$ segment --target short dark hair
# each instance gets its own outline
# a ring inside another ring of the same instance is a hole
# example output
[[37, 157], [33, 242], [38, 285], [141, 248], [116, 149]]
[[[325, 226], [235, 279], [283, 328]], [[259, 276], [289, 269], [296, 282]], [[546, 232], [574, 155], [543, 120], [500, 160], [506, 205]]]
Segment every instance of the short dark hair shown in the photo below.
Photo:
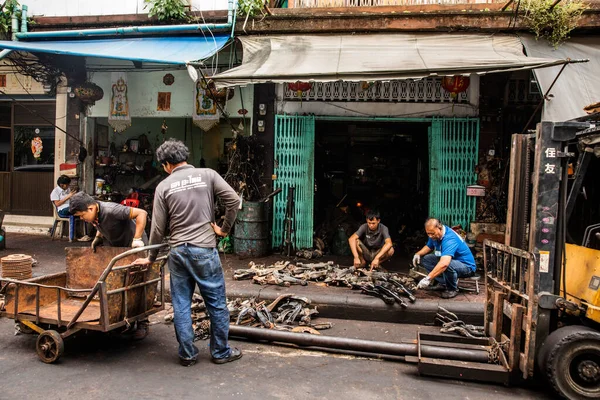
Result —
[[380, 214], [381, 213], [377, 210], [374, 209], [367, 211], [366, 216], [367, 220], [377, 219], [381, 219]]
[[95, 200], [89, 195], [83, 192], [78, 192], [70, 198], [69, 203], [69, 210], [72, 215], [77, 212], [81, 212], [86, 211], [89, 206], [95, 203]]
[[161, 145], [159, 147], [156, 151], [157, 160], [162, 164], [169, 163], [173, 165], [176, 165], [187, 160], [190, 154], [189, 150], [185, 144], [181, 141], [176, 139], [170, 138]]
[[70, 184], [71, 180], [72, 179], [65, 175], [61, 175], [57, 180], [57, 183], [59, 186], [63, 184]]
[[429, 226], [433, 226], [436, 228], [442, 228], [443, 226], [439, 219], [431, 217], [425, 221], [425, 227]]

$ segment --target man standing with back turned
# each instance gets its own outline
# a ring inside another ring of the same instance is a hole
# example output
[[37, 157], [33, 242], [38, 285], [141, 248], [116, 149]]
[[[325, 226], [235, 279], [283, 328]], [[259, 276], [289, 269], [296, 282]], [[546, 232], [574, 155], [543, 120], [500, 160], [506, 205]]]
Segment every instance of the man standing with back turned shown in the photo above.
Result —
[[[170, 235], [169, 241], [170, 251], [168, 261], [176, 337], [179, 343], [179, 356], [181, 366], [195, 365], [199, 350], [193, 345], [194, 335], [191, 316], [191, 304], [195, 286], [198, 285], [210, 317], [211, 328], [210, 349], [213, 363], [220, 364], [236, 360], [242, 357], [241, 351], [228, 345], [229, 321], [230, 317], [227, 307], [224, 276], [216, 245], [216, 235], [224, 237], [228, 234], [235, 220], [240, 201], [236, 193], [215, 170], [204, 168], [197, 168], [187, 163], [189, 151], [183, 142], [170, 138], [156, 150], [157, 158], [169, 176], [158, 185], [155, 192], [150, 239], [150, 244], [160, 244], [165, 236], [168, 222]], [[222, 228], [212, 222], [214, 218], [214, 203], [217, 198], [223, 202], [226, 208], [225, 218]], [[150, 251], [148, 258], [135, 260], [135, 264], [148, 264], [156, 259], [158, 251]]]

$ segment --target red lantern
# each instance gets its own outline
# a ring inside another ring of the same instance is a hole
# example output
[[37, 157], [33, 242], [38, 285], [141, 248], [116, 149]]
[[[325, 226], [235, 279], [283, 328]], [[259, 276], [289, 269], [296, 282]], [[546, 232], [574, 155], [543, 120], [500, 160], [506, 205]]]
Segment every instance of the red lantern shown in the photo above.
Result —
[[449, 76], [443, 77], [441, 85], [446, 91], [450, 93], [452, 99], [455, 99], [459, 93], [466, 91], [468, 89], [470, 82], [470, 78], [467, 76], [454, 75], [456, 76]]
[[292, 91], [296, 92], [297, 95], [301, 100], [303, 92], [307, 92], [311, 90], [312, 86], [312, 83], [308, 82], [296, 82], [292, 83], [288, 83], [288, 89]]

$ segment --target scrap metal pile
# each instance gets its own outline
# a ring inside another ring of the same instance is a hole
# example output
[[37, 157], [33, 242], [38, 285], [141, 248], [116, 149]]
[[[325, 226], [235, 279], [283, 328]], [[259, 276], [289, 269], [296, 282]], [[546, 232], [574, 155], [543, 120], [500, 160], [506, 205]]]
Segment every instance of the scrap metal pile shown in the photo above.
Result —
[[414, 279], [400, 274], [380, 272], [375, 271], [371, 272], [364, 269], [356, 269], [352, 267], [341, 267], [331, 262], [308, 263], [284, 261], [278, 261], [271, 265], [257, 264], [251, 260], [248, 269], [238, 269], [234, 271], [233, 279], [238, 280], [245, 280], [250, 279], [255, 283], [263, 285], [268, 284], [288, 287], [295, 284], [305, 286], [311, 281], [329, 286], [341, 286], [359, 290], [363, 293], [380, 298], [387, 304], [399, 303], [403, 307], [407, 307], [406, 298], [413, 304], [416, 300], [412, 292], [417, 288]]
[[[272, 329], [315, 334], [319, 334], [319, 330], [332, 328], [331, 322], [314, 323], [313, 319], [319, 314], [315, 306], [311, 308], [309, 299], [302, 297], [297, 297], [292, 294], [284, 294], [268, 304], [265, 300], [261, 301], [254, 298], [248, 299], [236, 299], [228, 301], [227, 305], [230, 313], [230, 320], [237, 325], [242, 325]], [[210, 336], [210, 319], [203, 299], [199, 294], [194, 294], [191, 305], [193, 326], [196, 340], [207, 340]], [[164, 317], [165, 322], [171, 322], [174, 314], [170, 313]]]
[[451, 333], [470, 338], [481, 338], [486, 337], [484, 327], [467, 324], [459, 319], [457, 315], [442, 307], [438, 307], [438, 313], [436, 314], [435, 321], [442, 324], [440, 331], [442, 333]]

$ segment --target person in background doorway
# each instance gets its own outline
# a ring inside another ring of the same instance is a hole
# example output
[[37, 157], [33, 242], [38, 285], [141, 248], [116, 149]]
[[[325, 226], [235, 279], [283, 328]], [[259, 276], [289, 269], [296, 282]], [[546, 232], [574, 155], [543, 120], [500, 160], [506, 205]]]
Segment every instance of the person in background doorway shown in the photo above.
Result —
[[349, 238], [349, 245], [354, 258], [354, 268], [361, 268], [370, 265], [370, 270], [379, 268], [380, 264], [390, 259], [394, 253], [393, 244], [387, 227], [381, 223], [380, 212], [373, 210], [369, 210], [366, 215], [366, 223], [360, 226], [358, 230]]
[[[168, 225], [170, 234], [169, 241], [170, 249], [168, 260], [175, 331], [179, 346], [179, 361], [182, 366], [193, 366], [196, 362], [199, 351], [194, 344], [194, 332], [192, 324], [191, 307], [193, 293], [197, 285], [205, 302], [210, 319], [210, 350], [213, 363], [222, 364], [242, 358], [242, 353], [239, 349], [230, 347], [228, 341], [230, 315], [227, 307], [224, 275], [216, 245], [216, 236], [226, 237], [235, 221], [240, 199], [236, 192], [216, 171], [206, 168], [197, 168], [187, 163], [189, 151], [183, 142], [170, 138], [156, 150], [157, 159], [169, 176], [156, 187], [150, 238], [150, 244], [160, 244], [164, 240]], [[214, 206], [217, 198], [223, 203], [226, 209], [224, 222], [220, 228], [214, 222]], [[154, 261], [157, 256], [157, 251], [150, 251], [148, 258], [138, 259], [134, 263], [144, 265]]]
[[[427, 244], [413, 256], [413, 266], [417, 267], [419, 263], [428, 271], [428, 275], [417, 284], [418, 289], [426, 289], [442, 291], [442, 298], [450, 299], [458, 295], [458, 279], [473, 276], [476, 269], [476, 265], [472, 252], [461, 237], [449, 227], [444, 225], [437, 218], [430, 218], [425, 223], [425, 230], [429, 238]], [[430, 282], [435, 279], [437, 284], [430, 288]]]
[[[77, 217], [94, 226], [97, 231], [90, 248], [95, 252], [98, 245], [106, 244], [113, 247], [127, 247], [136, 248], [145, 246], [148, 242], [145, 230], [147, 219], [147, 212], [141, 208], [130, 207], [115, 203], [98, 201], [86, 193], [80, 192], [72, 197], [70, 203], [70, 212]], [[139, 340], [145, 338], [149, 331], [149, 320], [138, 321], [133, 338]]]

